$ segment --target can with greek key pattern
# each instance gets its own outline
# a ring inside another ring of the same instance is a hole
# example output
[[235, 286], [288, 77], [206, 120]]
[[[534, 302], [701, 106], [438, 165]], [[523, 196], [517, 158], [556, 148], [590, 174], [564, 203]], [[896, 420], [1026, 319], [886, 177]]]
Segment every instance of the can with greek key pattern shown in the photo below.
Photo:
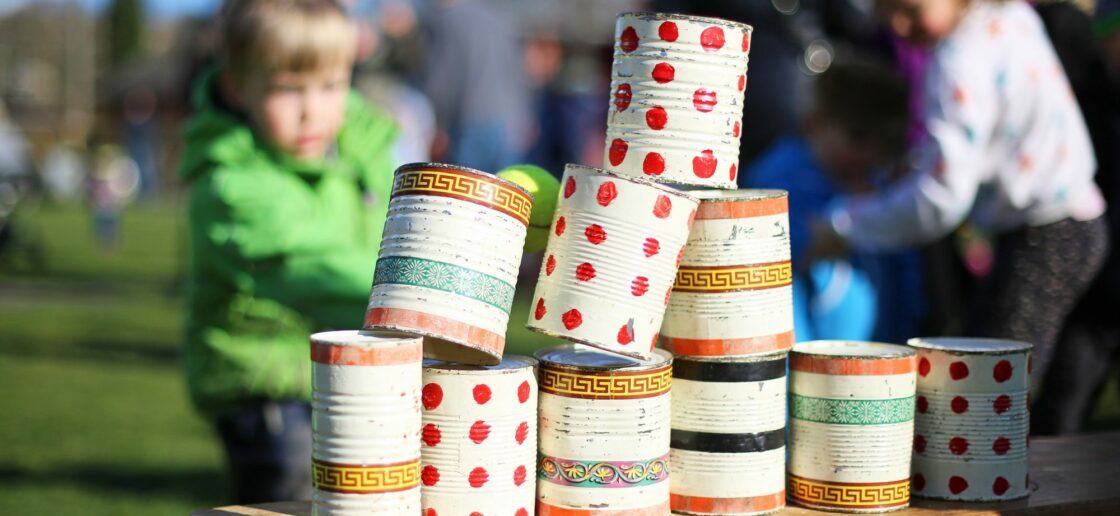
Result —
[[584, 515], [588, 516], [663, 515], [669, 512], [670, 391], [672, 380], [672, 356], [661, 350], [655, 350], [653, 360], [630, 359], [577, 344], [543, 349], [534, 354], [540, 362], [539, 380], [540, 392], [539, 428], [540, 432], [540, 462], [538, 468], [537, 515]]
[[421, 338], [398, 333], [383, 332], [333, 331], [311, 335], [312, 381], [312, 446], [313, 484], [312, 513], [318, 515], [341, 515], [418, 513], [420, 509], [420, 396], [422, 348]]
[[555, 216], [535, 294], [534, 305], [527, 327], [532, 330], [634, 358], [649, 360], [656, 358], [652, 351], [658, 335], [678, 264], [697, 208], [697, 201], [689, 195], [665, 186], [588, 167], [568, 164], [562, 183], [563, 191]]
[[845, 341], [812, 341], [795, 344], [790, 356], [790, 374], [788, 491], [790, 500], [810, 508], [840, 512], [886, 512], [909, 506], [910, 450], [913, 438], [916, 368], [915, 351], [910, 347], [887, 344]]
[[1017, 341], [973, 338], [918, 338], [909, 340], [909, 345], [917, 349], [918, 367], [916, 413], [912, 471], [912, 488], [915, 495], [928, 498], [967, 501], [989, 501], [1019, 499], [1029, 496], [1028, 462], [1029, 458], [1027, 443], [1029, 428], [1028, 393], [1030, 385], [1030, 358], [1031, 344]]
[[438, 164], [408, 164], [397, 170], [363, 328], [402, 331], [425, 336], [425, 357], [482, 365], [500, 363], [532, 204], [531, 195], [519, 185], [487, 173], [463, 167]]
[[674, 513], [696, 515], [731, 515], [764, 514], [778, 511], [785, 506], [785, 461], [786, 371], [787, 353], [783, 351], [760, 356], [728, 358], [675, 356], [673, 364], [671, 454], [671, 508]]
[[537, 455], [537, 402], [536, 359], [507, 354], [497, 366], [479, 366], [458, 364], [429, 359], [424, 361], [422, 397], [423, 417], [421, 456], [422, 506], [423, 514], [450, 515], [489, 514], [528, 515], [535, 505], [536, 482], [534, 477]]
[[661, 329], [661, 346], [678, 356], [745, 356], [789, 350], [793, 343], [792, 276], [787, 192], [780, 190], [705, 190], [689, 192], [701, 201], [682, 259]]
[[742, 114], [751, 32], [749, 25], [711, 18], [671, 14], [637, 12], [619, 14], [616, 24], [614, 58], [611, 75], [612, 100], [609, 107], [604, 162], [607, 167], [622, 174], [649, 178], [655, 181], [711, 188], [735, 188], [737, 179]]

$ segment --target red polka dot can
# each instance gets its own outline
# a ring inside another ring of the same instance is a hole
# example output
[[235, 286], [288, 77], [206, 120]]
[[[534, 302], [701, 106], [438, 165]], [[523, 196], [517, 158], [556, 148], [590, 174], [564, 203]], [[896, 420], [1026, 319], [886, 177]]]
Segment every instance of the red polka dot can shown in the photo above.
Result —
[[623, 13], [617, 17], [611, 82], [612, 96], [608, 111], [608, 121], [604, 165], [622, 174], [644, 177], [660, 182], [715, 188], [735, 188], [738, 171], [740, 133], [751, 32], [749, 25], [711, 18], [659, 13]]
[[652, 349], [658, 337], [681, 255], [696, 213], [698, 201], [687, 193], [641, 179], [579, 165], [568, 164], [562, 182], [562, 189], [527, 325], [531, 330], [638, 359], [655, 359]]
[[506, 355], [500, 364], [493, 366], [475, 366], [426, 359], [423, 368], [421, 450], [422, 515], [516, 514], [531, 513], [535, 502], [537, 445], [537, 361], [529, 357]]
[[908, 343], [918, 351], [918, 369], [912, 485], [914, 495], [929, 498], [964, 501], [1012, 500], [1029, 496], [1027, 437], [1029, 430], [1028, 392], [1030, 385], [1030, 344], [1016, 341], [972, 338], [915, 338]]

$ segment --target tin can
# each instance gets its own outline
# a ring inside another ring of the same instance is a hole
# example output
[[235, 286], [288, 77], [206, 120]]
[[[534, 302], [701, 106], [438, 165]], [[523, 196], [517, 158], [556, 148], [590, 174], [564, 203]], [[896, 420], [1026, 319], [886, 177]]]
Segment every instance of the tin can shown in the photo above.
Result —
[[689, 192], [701, 201], [688, 239], [661, 330], [661, 346], [679, 356], [744, 356], [786, 351], [793, 346], [792, 275], [787, 191], [779, 190], [706, 190]]
[[498, 515], [528, 515], [534, 506], [536, 487], [534, 476], [537, 456], [537, 402], [536, 359], [507, 354], [497, 366], [474, 366], [431, 360], [424, 361], [422, 394], [423, 416], [421, 456], [422, 514], [445, 515], [493, 514]]
[[831, 341], [813, 341], [795, 344], [790, 356], [790, 450], [788, 468], [788, 491], [791, 500], [803, 506], [828, 511], [870, 513], [896, 510], [909, 506], [910, 449], [912, 445], [916, 373], [915, 350], [904, 346], [865, 342]]
[[696, 515], [731, 515], [764, 514], [778, 511], [785, 506], [786, 351], [762, 356], [735, 358], [674, 356], [673, 370], [670, 468], [671, 472], [671, 508], [674, 513]]
[[738, 171], [741, 123], [751, 32], [749, 25], [711, 18], [670, 14], [637, 12], [619, 14], [616, 23], [614, 58], [611, 76], [612, 99], [609, 107], [604, 162], [608, 168], [623, 174], [649, 178], [655, 181], [710, 188], [735, 188]]
[[438, 164], [408, 164], [397, 170], [363, 328], [402, 331], [425, 336], [425, 357], [484, 366], [500, 363], [532, 202], [530, 194], [517, 184], [487, 173], [463, 167]]
[[918, 353], [917, 392], [912, 484], [915, 495], [928, 498], [967, 501], [992, 501], [1017, 499], [1029, 496], [1028, 466], [1029, 462], [1027, 441], [1029, 430], [1028, 394], [1030, 385], [1030, 344], [1018, 341], [969, 338], [915, 338], [908, 342]]
[[333, 331], [311, 335], [312, 381], [312, 450], [313, 484], [312, 513], [318, 515], [398, 514], [419, 512], [420, 507], [420, 365], [422, 358], [422, 342], [419, 337], [387, 332]]
[[676, 271], [697, 207], [697, 201], [688, 194], [643, 180], [579, 165], [568, 164], [563, 179], [563, 192], [557, 209], [535, 293], [534, 306], [527, 325], [532, 330], [633, 358], [648, 360], [656, 359], [651, 350], [656, 343]]
[[672, 355], [657, 349], [652, 360], [634, 360], [579, 345], [563, 345], [538, 351], [540, 396], [539, 426], [540, 432], [540, 461], [538, 469], [537, 515], [582, 515], [586, 516], [663, 515], [669, 512], [670, 393], [672, 379]]

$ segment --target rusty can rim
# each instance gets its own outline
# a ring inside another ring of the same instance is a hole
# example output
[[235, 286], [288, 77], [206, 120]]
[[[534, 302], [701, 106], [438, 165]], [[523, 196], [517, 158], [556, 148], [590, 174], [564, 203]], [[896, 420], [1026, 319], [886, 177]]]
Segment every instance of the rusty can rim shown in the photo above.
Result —
[[312, 333], [309, 338], [314, 343], [325, 345], [375, 347], [390, 347], [417, 344], [422, 338], [417, 335], [407, 332], [391, 330], [335, 330]]
[[1031, 343], [1009, 339], [962, 337], [916, 337], [908, 340], [907, 345], [918, 349], [942, 351], [957, 355], [999, 355], [1016, 354], [1031, 350], [1035, 347]]
[[656, 348], [650, 351], [656, 358], [649, 360], [642, 360], [628, 357], [608, 352], [602, 349], [582, 344], [563, 344], [535, 351], [534, 356], [540, 363], [545, 368], [589, 372], [609, 371], [614, 372], [639, 372], [650, 371], [672, 365], [673, 357], [669, 352]]
[[470, 375], [499, 374], [506, 374], [515, 373], [537, 367], [539, 361], [531, 357], [513, 354], [504, 354], [501, 362], [495, 365], [480, 365], [449, 361], [432, 358], [424, 358], [422, 366], [425, 371], [454, 371], [458, 373]]
[[825, 359], [864, 360], [877, 360], [914, 357], [917, 353], [915, 349], [903, 345], [866, 341], [844, 340], [813, 340], [794, 344], [790, 354], [817, 357]]
[[669, 13], [649, 11], [628, 11], [619, 13], [615, 19], [619, 19], [627, 17], [638, 18], [649, 20], [663, 20], [686, 21], [716, 25], [738, 29], [748, 33], [753, 32], [753, 26], [742, 22], [738, 22], [722, 18], [673, 13]]
[[779, 189], [708, 189], [685, 190], [702, 204], [707, 203], [729, 202], [734, 201], [751, 201], [775, 199], [779, 199], [788, 197], [788, 191]]

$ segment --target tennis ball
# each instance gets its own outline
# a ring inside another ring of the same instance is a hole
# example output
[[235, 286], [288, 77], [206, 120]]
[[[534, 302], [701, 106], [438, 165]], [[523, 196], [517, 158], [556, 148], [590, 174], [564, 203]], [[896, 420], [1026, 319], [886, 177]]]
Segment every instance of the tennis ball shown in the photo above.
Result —
[[545, 249], [550, 231], [551, 222], [557, 205], [560, 191], [560, 183], [554, 176], [544, 169], [538, 166], [529, 164], [520, 164], [507, 167], [497, 173], [498, 176], [515, 183], [526, 189], [533, 196], [533, 203], [523, 252], [527, 254], [541, 251]]

